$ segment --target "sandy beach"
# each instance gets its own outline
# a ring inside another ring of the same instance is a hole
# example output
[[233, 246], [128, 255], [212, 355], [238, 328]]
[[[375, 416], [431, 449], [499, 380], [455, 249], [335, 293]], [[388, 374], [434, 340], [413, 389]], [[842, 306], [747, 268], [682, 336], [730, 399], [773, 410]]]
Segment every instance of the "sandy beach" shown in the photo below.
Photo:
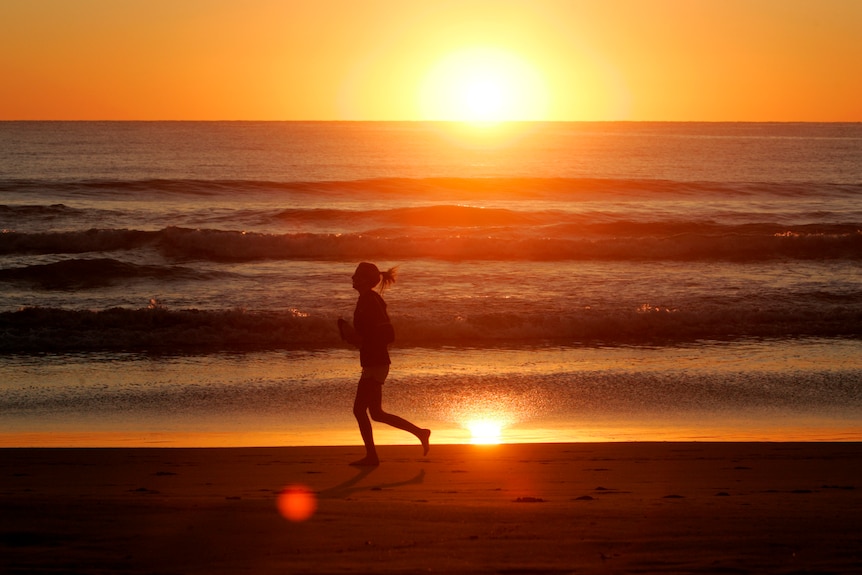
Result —
[[[418, 446], [382, 446], [380, 468], [353, 468], [346, 464], [361, 455], [358, 447], [216, 448], [0, 449], [0, 570], [4, 573], [147, 573], [158, 574], [221, 573], [848, 573], [862, 572], [862, 443], [589, 443], [585, 444], [435, 445], [426, 459]], [[307, 520], [287, 519], [278, 508], [292, 497], [307, 495], [314, 511]]]

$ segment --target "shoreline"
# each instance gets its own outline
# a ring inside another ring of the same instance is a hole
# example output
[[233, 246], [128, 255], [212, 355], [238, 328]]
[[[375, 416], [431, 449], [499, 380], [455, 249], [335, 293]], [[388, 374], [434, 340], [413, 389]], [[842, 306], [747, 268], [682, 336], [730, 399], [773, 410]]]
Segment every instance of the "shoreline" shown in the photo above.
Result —
[[[770, 573], [807, 572], [840, 573], [861, 572], [862, 442], [606, 442], [479, 445], [433, 445], [427, 458], [418, 446], [380, 445], [381, 467], [357, 469], [346, 464], [361, 456], [361, 446], [291, 447], [208, 447], [2, 448], [0, 481], [0, 571], [11, 573], [54, 571], [81, 573], [408, 573], [432, 571], [450, 573]], [[278, 513], [286, 493], [309, 493], [316, 509], [308, 520], [294, 521]]]
[[[718, 343], [669, 348], [552, 348], [495, 351], [398, 349], [385, 394], [385, 408], [434, 430], [436, 443], [470, 443], [472, 424], [481, 419], [499, 424], [501, 442], [609, 441], [770, 440], [862, 441], [862, 409], [857, 385], [862, 375], [862, 341], [800, 340], [784, 341]], [[351, 445], [361, 442], [351, 408], [358, 372], [356, 353], [347, 349], [317, 354], [266, 354], [159, 357], [95, 355], [8, 359], [0, 368], [5, 393], [0, 402], [0, 447], [75, 446], [220, 446]], [[375, 426], [375, 438], [382, 444], [406, 443], [413, 438], [386, 426]]]

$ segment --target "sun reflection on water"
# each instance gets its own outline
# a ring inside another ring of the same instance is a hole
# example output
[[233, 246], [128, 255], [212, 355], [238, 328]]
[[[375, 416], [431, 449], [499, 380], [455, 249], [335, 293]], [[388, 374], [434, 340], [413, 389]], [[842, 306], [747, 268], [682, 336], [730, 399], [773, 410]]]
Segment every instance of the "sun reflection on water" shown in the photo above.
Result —
[[446, 419], [460, 428], [464, 433], [461, 441], [476, 445], [494, 445], [511, 442], [512, 427], [530, 420], [541, 401], [529, 391], [519, 392], [510, 389], [505, 391], [498, 388], [488, 389], [466, 389], [450, 404]]
[[467, 422], [466, 426], [471, 435], [470, 443], [476, 445], [495, 445], [501, 443], [502, 433], [504, 427], [504, 423], [498, 420], [490, 419], [478, 419]]

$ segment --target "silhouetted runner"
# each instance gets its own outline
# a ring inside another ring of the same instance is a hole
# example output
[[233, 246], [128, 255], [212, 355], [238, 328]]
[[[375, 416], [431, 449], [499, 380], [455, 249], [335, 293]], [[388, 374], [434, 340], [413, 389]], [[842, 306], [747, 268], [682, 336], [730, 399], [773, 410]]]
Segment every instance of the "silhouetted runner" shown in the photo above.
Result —
[[379, 465], [370, 419], [410, 432], [420, 440], [423, 448], [423, 455], [428, 455], [431, 430], [421, 428], [398, 416], [385, 412], [382, 408], [382, 387], [388, 375], [391, 362], [387, 346], [394, 341], [394, 332], [382, 296], [374, 289], [379, 283], [381, 292], [395, 281], [396, 267], [382, 273], [374, 263], [361, 262], [352, 277], [353, 286], [359, 293], [352, 325], [342, 319], [337, 320], [342, 339], [359, 347], [362, 372], [357, 388], [353, 409], [366, 450], [366, 457], [350, 464], [358, 466], [375, 466]]

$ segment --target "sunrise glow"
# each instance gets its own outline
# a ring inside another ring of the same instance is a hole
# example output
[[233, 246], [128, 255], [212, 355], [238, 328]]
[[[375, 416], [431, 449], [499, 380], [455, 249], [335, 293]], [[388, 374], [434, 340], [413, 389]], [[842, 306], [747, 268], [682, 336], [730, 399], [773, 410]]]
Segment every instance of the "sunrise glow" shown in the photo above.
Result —
[[420, 102], [423, 119], [435, 120], [479, 122], [494, 122], [516, 120], [547, 120], [547, 105], [548, 97], [544, 80], [537, 69], [521, 57], [501, 50], [485, 48], [473, 48], [450, 53], [431, 68], [421, 87]]
[[0, 120], [320, 120], [387, 121], [445, 120], [495, 122], [506, 120], [597, 121], [862, 121], [862, 75], [853, 73], [862, 59], [858, 31], [862, 25], [862, 3], [850, 0], [713, 2], [679, 0], [584, 2], [475, 0], [470, 2], [403, 2], [398, 0], [290, 2], [279, 0], [147, 3], [87, 0], [84, 8], [77, 2], [12, 0], [0, 10], [0, 74], [11, 89], [0, 92]]

